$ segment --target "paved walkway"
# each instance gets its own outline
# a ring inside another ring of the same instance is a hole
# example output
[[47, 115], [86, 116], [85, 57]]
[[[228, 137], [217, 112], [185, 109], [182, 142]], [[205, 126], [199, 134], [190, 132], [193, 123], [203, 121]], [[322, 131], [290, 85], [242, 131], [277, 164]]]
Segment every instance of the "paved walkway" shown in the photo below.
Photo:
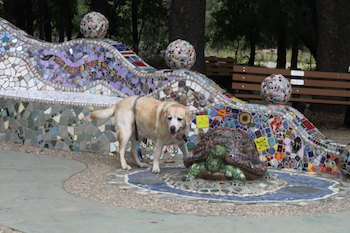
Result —
[[41, 156], [10, 151], [0, 151], [0, 224], [28, 233], [33, 232], [56, 233], [56, 232], [85, 233], [91, 232], [95, 233], [116, 232], [120, 233], [165, 232], [179, 233], [192, 232], [248, 233], [253, 232], [263, 233], [267, 232], [272, 233], [289, 232], [348, 233], [350, 228], [350, 211], [336, 215], [308, 216], [283, 216], [254, 218], [232, 217], [208, 217], [152, 212], [121, 208], [79, 198], [67, 193], [63, 189], [63, 181], [73, 174], [83, 169], [85, 165], [79, 162], [46, 156]]

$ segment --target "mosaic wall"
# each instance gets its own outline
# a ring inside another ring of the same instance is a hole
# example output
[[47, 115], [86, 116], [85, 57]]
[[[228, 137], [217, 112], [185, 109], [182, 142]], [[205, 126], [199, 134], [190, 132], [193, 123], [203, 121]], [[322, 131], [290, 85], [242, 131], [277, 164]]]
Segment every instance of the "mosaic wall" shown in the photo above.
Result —
[[39, 146], [43, 148], [50, 148], [79, 151], [93, 151], [101, 153], [108, 151], [115, 152], [116, 148], [114, 133], [113, 134], [114, 127], [109, 121], [93, 125], [84, 121], [84, 116], [92, 110], [87, 107], [83, 107], [55, 104], [48, 104], [33, 102], [21, 102], [13, 100], [1, 101], [0, 108], [0, 139], [4, 141], [9, 141], [22, 144]]
[[[194, 116], [188, 144], [189, 150], [194, 147], [202, 135], [211, 128], [222, 127], [234, 127], [245, 131], [253, 138], [261, 159], [274, 167], [287, 168], [333, 174], [338, 174], [337, 161], [345, 146], [324, 137], [299, 111], [287, 106], [248, 104], [224, 93], [221, 88], [205, 76], [185, 69], [169, 70], [156, 70], [145, 62], [124, 44], [109, 40], [78, 39], [60, 44], [52, 44], [36, 40], [1, 18], [0, 23], [0, 95], [3, 100], [0, 106], [0, 127], [2, 140], [51, 148], [59, 148], [80, 151], [93, 151], [107, 153], [117, 151], [111, 122], [100, 122], [86, 123], [84, 118], [90, 111], [110, 105], [109, 100], [130, 95], [145, 95], [163, 100], [175, 100], [188, 106]], [[99, 99], [108, 96], [108, 101]]]

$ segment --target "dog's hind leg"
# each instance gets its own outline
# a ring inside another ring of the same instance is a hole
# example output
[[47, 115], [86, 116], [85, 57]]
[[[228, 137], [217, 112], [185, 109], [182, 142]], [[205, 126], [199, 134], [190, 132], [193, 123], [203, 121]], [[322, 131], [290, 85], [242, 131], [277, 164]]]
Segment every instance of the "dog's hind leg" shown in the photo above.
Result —
[[119, 150], [120, 160], [122, 168], [122, 169], [127, 170], [131, 170], [131, 166], [128, 165], [125, 158], [125, 152], [127, 144], [131, 135], [131, 134], [130, 130], [126, 129], [128, 128], [121, 125], [118, 125], [118, 132]]
[[138, 144], [136, 140], [134, 139], [131, 140], [132, 143], [131, 152], [135, 162], [136, 162], [139, 167], [144, 168], [148, 167], [149, 166], [145, 163], [141, 162], [137, 153], [138, 148]]

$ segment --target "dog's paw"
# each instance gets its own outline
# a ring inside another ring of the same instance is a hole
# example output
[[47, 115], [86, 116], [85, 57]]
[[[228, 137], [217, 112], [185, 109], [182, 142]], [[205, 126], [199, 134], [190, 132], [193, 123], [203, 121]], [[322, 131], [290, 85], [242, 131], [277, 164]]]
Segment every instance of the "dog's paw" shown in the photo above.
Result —
[[141, 163], [137, 165], [141, 168], [147, 168], [149, 166], [145, 163]]
[[122, 167], [124, 171], [125, 170], [130, 171], [132, 169], [131, 166], [127, 165], [126, 165]]
[[159, 174], [160, 173], [160, 169], [158, 168], [152, 168], [152, 172], [155, 174]]

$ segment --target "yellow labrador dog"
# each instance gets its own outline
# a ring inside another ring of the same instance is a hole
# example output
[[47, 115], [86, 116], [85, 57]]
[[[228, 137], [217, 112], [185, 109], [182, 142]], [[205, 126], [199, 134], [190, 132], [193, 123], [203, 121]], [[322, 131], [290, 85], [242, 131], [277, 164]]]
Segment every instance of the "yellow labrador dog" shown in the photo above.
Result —
[[86, 119], [90, 121], [96, 119], [105, 119], [114, 116], [115, 120], [121, 165], [123, 169], [130, 170], [131, 168], [127, 163], [125, 159], [125, 152], [127, 143], [130, 139], [132, 143], [131, 153], [138, 166], [143, 167], [148, 167], [138, 159], [136, 138], [148, 138], [156, 141], [153, 159], [153, 164], [152, 173], [160, 173], [159, 161], [163, 146], [166, 145], [178, 144], [184, 156], [188, 157], [188, 151], [186, 145], [186, 138], [189, 131], [191, 120], [191, 115], [189, 110], [183, 105], [176, 102], [165, 102], [146, 97], [131, 96], [126, 98], [109, 108], [92, 112]]

